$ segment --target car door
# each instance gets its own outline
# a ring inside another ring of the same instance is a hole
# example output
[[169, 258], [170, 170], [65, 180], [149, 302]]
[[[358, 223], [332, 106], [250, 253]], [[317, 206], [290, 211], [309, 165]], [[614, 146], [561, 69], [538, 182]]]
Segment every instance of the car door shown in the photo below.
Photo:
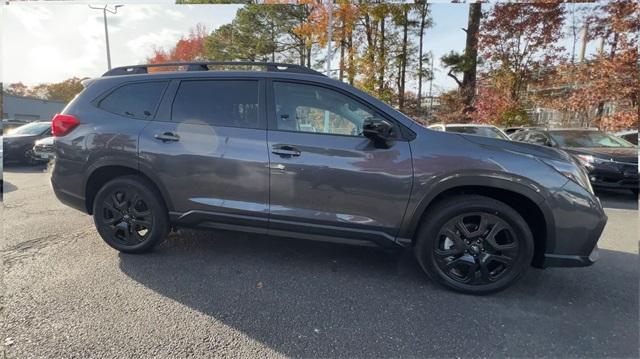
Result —
[[264, 85], [262, 80], [242, 78], [231, 78], [173, 80], [159, 109], [159, 117], [146, 127], [140, 137], [140, 168], [155, 177], [171, 202], [169, 206], [173, 220], [185, 225], [200, 225], [217, 228], [242, 229], [266, 233], [268, 218], [269, 177], [264, 98]]
[[[371, 141], [362, 135], [363, 121], [369, 117], [384, 116], [363, 101], [341, 90], [324, 85], [284, 80], [275, 80], [268, 83], [269, 119], [268, 142], [270, 161], [270, 221], [269, 230], [271, 234], [326, 239], [340, 237], [342, 241], [372, 241], [382, 245], [387, 245], [393, 242], [402, 221], [412, 186], [412, 164], [409, 143], [400, 137], [387, 148], [376, 147]], [[400, 125], [387, 117], [396, 126]], [[397, 127], [394, 132], [400, 133]]]

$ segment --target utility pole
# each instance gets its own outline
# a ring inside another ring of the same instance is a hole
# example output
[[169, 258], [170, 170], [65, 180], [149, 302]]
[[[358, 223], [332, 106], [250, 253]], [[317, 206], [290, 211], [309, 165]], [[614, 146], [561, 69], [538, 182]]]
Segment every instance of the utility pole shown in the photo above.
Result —
[[588, 27], [589, 25], [586, 19], [585, 22], [582, 28], [581, 41], [581, 45], [579, 55], [579, 62], [584, 62], [585, 58], [586, 49], [588, 41]]
[[[327, 77], [331, 77], [331, 63], [332, 41], [332, 20], [333, 4], [333, 0], [327, 0], [328, 21], [327, 30], [327, 43], [326, 66], [326, 73]], [[329, 133], [330, 120], [329, 117], [329, 111], [325, 110], [324, 115], [324, 132]]]
[[333, 0], [327, 0], [328, 12], [327, 38], [327, 43], [326, 66], [326, 74], [329, 78], [331, 74], [331, 59], [332, 45], [333, 25], [332, 27]]
[[430, 55], [431, 63], [431, 74], [429, 82], [429, 102], [430, 100], [429, 109], [429, 118], [431, 121], [433, 114], [433, 102], [432, 87], [434, 75], [434, 55], [432, 51]]
[[112, 10], [108, 8], [108, 4], [103, 7], [96, 7], [88, 5], [90, 9], [103, 10], [103, 19], [105, 32], [106, 50], [107, 58], [108, 70], [111, 70], [111, 63], [110, 50], [108, 30], [107, 13], [108, 12], [113, 14], [117, 14], [117, 9], [125, 5], [115, 5], [114, 9]]

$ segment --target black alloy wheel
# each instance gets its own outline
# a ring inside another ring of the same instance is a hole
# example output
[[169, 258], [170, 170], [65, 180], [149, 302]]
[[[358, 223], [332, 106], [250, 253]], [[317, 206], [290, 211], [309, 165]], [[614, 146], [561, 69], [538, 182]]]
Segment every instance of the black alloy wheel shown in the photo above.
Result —
[[135, 176], [124, 176], [108, 182], [97, 194], [94, 201], [94, 221], [101, 236], [107, 244], [123, 252], [137, 253], [147, 251], [166, 237], [168, 230], [167, 210], [153, 186], [149, 183]]
[[478, 195], [460, 195], [440, 201], [430, 208], [417, 234], [415, 254], [423, 270], [436, 282], [450, 289], [471, 294], [487, 294], [504, 289], [521, 277], [532, 262], [534, 245], [532, 233], [526, 222], [518, 212], [504, 203], [491, 198]]
[[438, 240], [434, 242], [434, 250], [437, 265], [442, 272], [453, 280], [469, 284], [486, 284], [494, 282], [507, 273], [513, 263], [518, 260], [518, 250], [519, 244], [513, 229], [506, 221], [492, 214], [480, 212], [463, 214], [455, 217], [445, 224], [439, 233]]
[[101, 218], [104, 223], [108, 225], [114, 239], [121, 241], [125, 245], [136, 245], [146, 240], [150, 233], [153, 225], [153, 219], [148, 204], [134, 190], [128, 189], [120, 189], [115, 191], [102, 202], [102, 209]]

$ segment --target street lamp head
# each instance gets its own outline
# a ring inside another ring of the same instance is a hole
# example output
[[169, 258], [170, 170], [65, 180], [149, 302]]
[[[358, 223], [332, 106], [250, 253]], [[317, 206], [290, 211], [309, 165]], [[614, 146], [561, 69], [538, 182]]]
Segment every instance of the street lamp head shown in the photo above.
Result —
[[117, 9], [124, 6], [124, 4], [118, 4], [120, 5], [115, 5], [115, 9]]

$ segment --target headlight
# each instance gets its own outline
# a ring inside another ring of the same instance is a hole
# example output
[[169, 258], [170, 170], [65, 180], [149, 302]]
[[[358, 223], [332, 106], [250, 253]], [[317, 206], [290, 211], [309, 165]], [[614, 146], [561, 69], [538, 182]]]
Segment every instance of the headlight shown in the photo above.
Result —
[[592, 186], [589, 180], [588, 175], [583, 167], [580, 166], [576, 163], [565, 161], [561, 161], [546, 159], [542, 159], [540, 160], [549, 166], [569, 179], [573, 181], [589, 191], [592, 195], [594, 192]]
[[593, 156], [591, 155], [575, 155], [575, 157], [579, 163], [585, 167], [590, 169], [594, 167], [594, 164], [598, 164], [605, 163], [608, 161]]

